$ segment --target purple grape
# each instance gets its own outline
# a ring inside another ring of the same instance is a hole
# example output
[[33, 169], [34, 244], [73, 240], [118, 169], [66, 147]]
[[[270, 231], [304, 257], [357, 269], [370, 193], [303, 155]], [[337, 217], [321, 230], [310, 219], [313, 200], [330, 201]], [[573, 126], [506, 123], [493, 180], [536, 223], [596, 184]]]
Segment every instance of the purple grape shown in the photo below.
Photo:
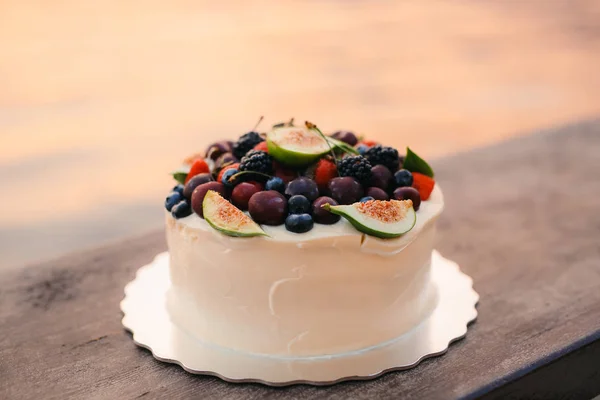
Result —
[[358, 181], [351, 177], [338, 177], [333, 179], [329, 182], [328, 187], [332, 198], [336, 200], [339, 204], [346, 205], [358, 202], [363, 197], [364, 193], [363, 188]]
[[217, 171], [221, 169], [225, 166], [229, 164], [236, 163], [239, 161], [232, 153], [226, 152], [228, 153], [224, 153], [216, 159], [215, 164], [215, 170], [218, 170]]
[[368, 196], [372, 197], [376, 200], [380, 200], [385, 201], [389, 200], [389, 197], [387, 193], [383, 189], [376, 187], [371, 187], [366, 190], [365, 195]]
[[263, 191], [255, 193], [250, 199], [248, 203], [248, 209], [253, 220], [259, 224], [272, 225], [280, 225], [284, 223], [288, 213], [288, 207], [286, 197], [277, 191], [271, 190], [269, 191]]
[[296, 195], [302, 195], [312, 202], [319, 196], [319, 190], [317, 185], [315, 181], [306, 177], [299, 177], [289, 182], [287, 186], [285, 191], [285, 195], [289, 197]]
[[251, 183], [247, 182], [240, 183], [233, 189], [231, 197], [231, 202], [237, 207], [242, 210], [247, 210], [249, 201], [252, 196], [256, 193], [260, 191], [260, 187], [256, 184]]
[[192, 194], [195, 188], [202, 184], [209, 182], [214, 181], [212, 175], [208, 173], [201, 173], [191, 178], [185, 186], [183, 190], [183, 195], [187, 200], [191, 199]]
[[202, 207], [204, 198], [209, 189], [218, 192], [221, 196], [226, 197], [227, 193], [225, 186], [222, 183], [213, 181], [201, 184], [195, 188], [192, 194], [191, 199], [192, 210], [198, 215], [203, 218], [203, 211]]
[[410, 199], [413, 203], [413, 207], [416, 212], [420, 207], [421, 202], [421, 198], [419, 192], [415, 188], [411, 187], [401, 187], [394, 190], [393, 195], [396, 200], [408, 200]]
[[208, 146], [205, 154], [205, 158], [209, 158], [215, 160], [225, 153], [233, 151], [228, 141], [220, 141], [212, 144]]
[[322, 206], [328, 203], [333, 206], [338, 205], [338, 202], [331, 198], [332, 197], [323, 196], [318, 198], [313, 202], [312, 207], [313, 220], [317, 223], [330, 225], [335, 223], [339, 221], [341, 217], [340, 215], [334, 214], [326, 210]]
[[353, 132], [347, 131], [338, 131], [334, 133], [330, 136], [348, 144], [351, 146], [355, 146], [358, 142], [358, 140], [356, 136]]
[[371, 186], [377, 187], [382, 189], [387, 190], [392, 182], [393, 176], [389, 169], [383, 165], [377, 165], [371, 168], [372, 177], [371, 180]]

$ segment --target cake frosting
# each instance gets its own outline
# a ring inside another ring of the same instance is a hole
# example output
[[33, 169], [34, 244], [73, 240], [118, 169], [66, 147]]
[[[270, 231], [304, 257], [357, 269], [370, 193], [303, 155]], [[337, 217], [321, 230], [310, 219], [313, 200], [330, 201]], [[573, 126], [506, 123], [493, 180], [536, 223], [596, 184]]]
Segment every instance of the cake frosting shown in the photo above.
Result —
[[400, 238], [380, 239], [358, 231], [345, 218], [332, 225], [317, 225], [309, 232], [301, 234], [289, 232], [282, 226], [261, 226], [269, 236], [242, 238], [226, 236], [212, 228], [206, 221], [196, 214], [177, 219], [166, 212], [166, 233], [169, 250], [171, 286], [167, 298], [167, 305], [172, 321], [195, 338], [224, 348], [270, 357], [303, 357], [326, 356], [367, 349], [393, 340], [413, 328], [426, 318], [436, 304], [436, 291], [430, 280], [430, 265], [437, 219], [444, 208], [443, 192], [436, 184], [428, 200], [421, 203], [414, 227]]

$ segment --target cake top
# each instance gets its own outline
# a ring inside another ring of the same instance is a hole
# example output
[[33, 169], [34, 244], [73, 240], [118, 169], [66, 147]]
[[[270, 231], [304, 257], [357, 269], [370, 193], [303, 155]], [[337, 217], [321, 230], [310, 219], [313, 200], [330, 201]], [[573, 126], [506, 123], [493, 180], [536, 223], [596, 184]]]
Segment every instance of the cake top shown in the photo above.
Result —
[[254, 130], [240, 136], [236, 142], [225, 140], [211, 144], [204, 153], [195, 154], [185, 159], [182, 167], [172, 174], [178, 183], [165, 199], [165, 207], [175, 219], [187, 217], [195, 213], [217, 231], [225, 235], [239, 237], [268, 236], [262, 227], [284, 225], [287, 231], [297, 234], [305, 233], [321, 225], [335, 224], [344, 217], [360, 232], [381, 238], [396, 238], [411, 230], [416, 222], [416, 216], [422, 202], [428, 201], [435, 185], [433, 169], [407, 146], [405, 154], [401, 154], [397, 149], [366, 139], [348, 131], [339, 131], [327, 136], [315, 125], [309, 122], [296, 126], [293, 120], [275, 125], [267, 132], [260, 133]]

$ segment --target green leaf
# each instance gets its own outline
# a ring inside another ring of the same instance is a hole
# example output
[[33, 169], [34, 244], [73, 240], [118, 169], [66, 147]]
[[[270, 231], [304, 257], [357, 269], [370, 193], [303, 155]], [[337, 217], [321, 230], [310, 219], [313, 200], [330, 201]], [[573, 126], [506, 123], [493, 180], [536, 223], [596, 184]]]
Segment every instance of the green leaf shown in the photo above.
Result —
[[415, 153], [411, 149], [407, 147], [407, 151], [405, 159], [402, 168], [403, 168], [411, 172], [416, 172], [434, 178], [434, 173], [432, 169], [426, 161], [425, 161]]
[[184, 184], [186, 179], [189, 172], [189, 167], [183, 167], [179, 169], [171, 173], [171, 174], [176, 181], [182, 184]]
[[355, 148], [346, 143], [336, 139], [335, 138], [327, 137], [327, 140], [334, 146], [334, 150], [339, 150], [343, 153], [348, 153], [356, 155], [357, 155], [361, 154]]

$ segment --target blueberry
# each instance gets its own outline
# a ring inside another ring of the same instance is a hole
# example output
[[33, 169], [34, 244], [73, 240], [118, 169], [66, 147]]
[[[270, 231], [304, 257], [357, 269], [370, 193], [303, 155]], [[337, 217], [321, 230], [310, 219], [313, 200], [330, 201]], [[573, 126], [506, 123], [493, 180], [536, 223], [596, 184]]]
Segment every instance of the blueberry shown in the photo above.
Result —
[[187, 200], [182, 200], [174, 206], [171, 210], [172, 216], [177, 219], [186, 217], [192, 214], [192, 210]]
[[359, 153], [360, 155], [364, 155], [369, 148], [369, 147], [363, 144], [362, 144], [358, 146], [357, 145], [356, 149]]
[[174, 187], [173, 187], [172, 191], [175, 192], [179, 192], [177, 193], [183, 194], [184, 186], [183, 184], [179, 184]]
[[371, 196], [366, 196], [360, 199], [361, 204], [362, 203], [372, 200], [376, 200]]
[[298, 233], [304, 233], [310, 231], [313, 227], [314, 224], [311, 215], [306, 213], [301, 214], [291, 214], [286, 218], [285, 223], [286, 229], [291, 232]]
[[403, 187], [412, 186], [413, 182], [413, 177], [411, 172], [407, 170], [403, 169], [398, 170], [394, 175], [394, 179], [397, 187]]
[[229, 182], [229, 178], [235, 174], [239, 172], [237, 169], [232, 168], [225, 171], [222, 176], [222, 182], [225, 186], [230, 188], [234, 186], [235, 185], [231, 182]]
[[285, 190], [285, 184], [283, 180], [281, 178], [277, 177], [273, 177], [267, 181], [265, 186], [265, 190], [274, 190], [278, 192], [283, 193]]
[[183, 197], [181, 193], [176, 191], [172, 191], [174, 192], [169, 193], [165, 200], [165, 207], [167, 211], [171, 211], [173, 207], [183, 199]]
[[302, 195], [295, 195], [290, 197], [288, 201], [288, 209], [290, 214], [301, 214], [310, 213], [311, 205], [310, 201], [306, 197]]

